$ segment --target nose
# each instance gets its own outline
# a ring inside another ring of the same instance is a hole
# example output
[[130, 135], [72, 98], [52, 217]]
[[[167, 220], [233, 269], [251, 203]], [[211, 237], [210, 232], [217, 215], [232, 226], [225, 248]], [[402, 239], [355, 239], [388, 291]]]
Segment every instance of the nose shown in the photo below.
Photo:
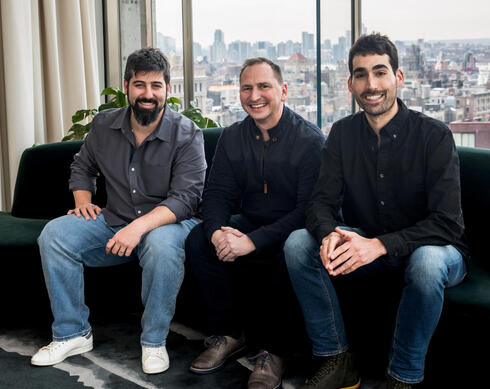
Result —
[[149, 85], [150, 86], [146, 86], [143, 97], [147, 99], [152, 99], [153, 97], [153, 92], [151, 86]]
[[258, 88], [255, 88], [255, 87], [251, 89], [250, 95], [250, 99], [253, 101], [254, 101], [260, 98], [260, 94]]
[[371, 74], [369, 75], [368, 76], [368, 85], [369, 89], [376, 90], [377, 86], [377, 81], [375, 76]]

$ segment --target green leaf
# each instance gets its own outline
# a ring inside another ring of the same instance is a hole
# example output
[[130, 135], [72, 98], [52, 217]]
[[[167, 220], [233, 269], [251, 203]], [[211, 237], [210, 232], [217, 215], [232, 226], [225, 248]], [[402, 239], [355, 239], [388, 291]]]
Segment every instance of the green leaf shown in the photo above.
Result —
[[118, 108], [117, 104], [115, 102], [111, 102], [105, 103], [100, 105], [98, 111], [99, 109], [99, 112], [107, 109], [114, 108]]
[[116, 95], [115, 102], [117, 103], [117, 107], [119, 107], [119, 108], [127, 106], [129, 103], [125, 94], [124, 94], [120, 89]]
[[109, 88], [105, 88], [101, 93], [102, 97], [104, 95], [117, 95], [118, 91], [119, 91], [121, 90], [118, 88], [107, 87]]
[[93, 117], [97, 111], [92, 109], [89, 109], [85, 110], [78, 110], [72, 117], [72, 123], [75, 123], [84, 119], [92, 115]]
[[175, 97], [170, 97], [166, 99], [167, 103], [170, 103], [182, 105], [181, 100]]

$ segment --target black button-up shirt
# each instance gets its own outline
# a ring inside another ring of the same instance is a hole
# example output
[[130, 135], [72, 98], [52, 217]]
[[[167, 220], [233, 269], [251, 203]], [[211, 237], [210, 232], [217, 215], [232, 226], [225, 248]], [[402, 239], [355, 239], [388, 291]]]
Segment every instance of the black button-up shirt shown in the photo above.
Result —
[[264, 142], [261, 133], [250, 116], [224, 129], [219, 141], [204, 193], [202, 206], [204, 227], [209, 240], [213, 232], [228, 224], [230, 216], [236, 211], [240, 212], [260, 227], [247, 234], [259, 251], [265, 248], [285, 241], [291, 232], [304, 226], [304, 213], [319, 171], [321, 156], [321, 149], [324, 142], [324, 137], [319, 128], [284, 106], [283, 112], [279, 123], [268, 131], [270, 138], [269, 142]]
[[204, 184], [206, 165], [204, 154], [204, 144], [202, 132], [191, 120], [173, 111], [167, 106], [160, 122], [156, 129], [137, 148], [135, 138], [130, 125], [130, 107], [102, 111], [94, 117], [91, 130], [71, 166], [70, 190], [87, 190], [95, 193], [95, 179], [100, 172], [105, 178], [107, 194], [107, 206], [102, 210], [107, 223], [112, 226], [122, 225], [148, 213], [157, 206], [167, 206], [175, 215], [178, 221], [192, 217], [200, 200]]
[[407, 256], [422, 245], [453, 245], [466, 257], [468, 252], [464, 236], [464, 225], [461, 205], [459, 160], [451, 132], [443, 123], [407, 108], [399, 99], [399, 111], [391, 121], [380, 130], [380, 145], [376, 135], [367, 122], [364, 112], [349, 116], [334, 124], [325, 144], [320, 175], [307, 211], [306, 228], [320, 241], [341, 224], [360, 228], [370, 236], [379, 238], [386, 248], [389, 256]]

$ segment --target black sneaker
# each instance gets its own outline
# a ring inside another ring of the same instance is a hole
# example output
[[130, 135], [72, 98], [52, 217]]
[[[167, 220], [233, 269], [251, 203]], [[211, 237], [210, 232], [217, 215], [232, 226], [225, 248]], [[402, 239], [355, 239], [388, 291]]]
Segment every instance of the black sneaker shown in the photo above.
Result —
[[313, 377], [309, 378], [301, 388], [302, 389], [357, 389], [360, 385], [360, 377], [353, 365], [351, 353], [347, 352], [332, 356], [322, 357], [323, 361]]
[[398, 380], [388, 374], [386, 374], [387, 384], [387, 389], [413, 389], [416, 387], [412, 384], [406, 383]]

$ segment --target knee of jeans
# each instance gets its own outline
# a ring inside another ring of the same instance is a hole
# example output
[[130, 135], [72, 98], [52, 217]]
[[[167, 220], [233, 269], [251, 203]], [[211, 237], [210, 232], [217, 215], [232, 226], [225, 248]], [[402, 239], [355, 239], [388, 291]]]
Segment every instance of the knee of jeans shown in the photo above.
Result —
[[305, 229], [301, 229], [292, 232], [289, 236], [284, 245], [284, 251], [286, 263], [289, 270], [299, 269], [304, 266], [310, 261], [310, 257], [309, 253], [312, 243], [316, 243], [310, 233]]
[[64, 237], [64, 239], [69, 238], [69, 235], [64, 234], [65, 230], [62, 223], [59, 217], [48, 222], [43, 229], [37, 240], [39, 246], [41, 250], [45, 249], [49, 245], [55, 244], [60, 237]]
[[434, 246], [423, 246], [414, 251], [410, 258], [409, 265], [407, 266], [406, 275], [407, 282], [414, 284], [421, 290], [429, 292], [434, 290], [435, 286], [443, 287], [447, 280], [448, 269], [445, 260], [445, 256], [444, 247]]

